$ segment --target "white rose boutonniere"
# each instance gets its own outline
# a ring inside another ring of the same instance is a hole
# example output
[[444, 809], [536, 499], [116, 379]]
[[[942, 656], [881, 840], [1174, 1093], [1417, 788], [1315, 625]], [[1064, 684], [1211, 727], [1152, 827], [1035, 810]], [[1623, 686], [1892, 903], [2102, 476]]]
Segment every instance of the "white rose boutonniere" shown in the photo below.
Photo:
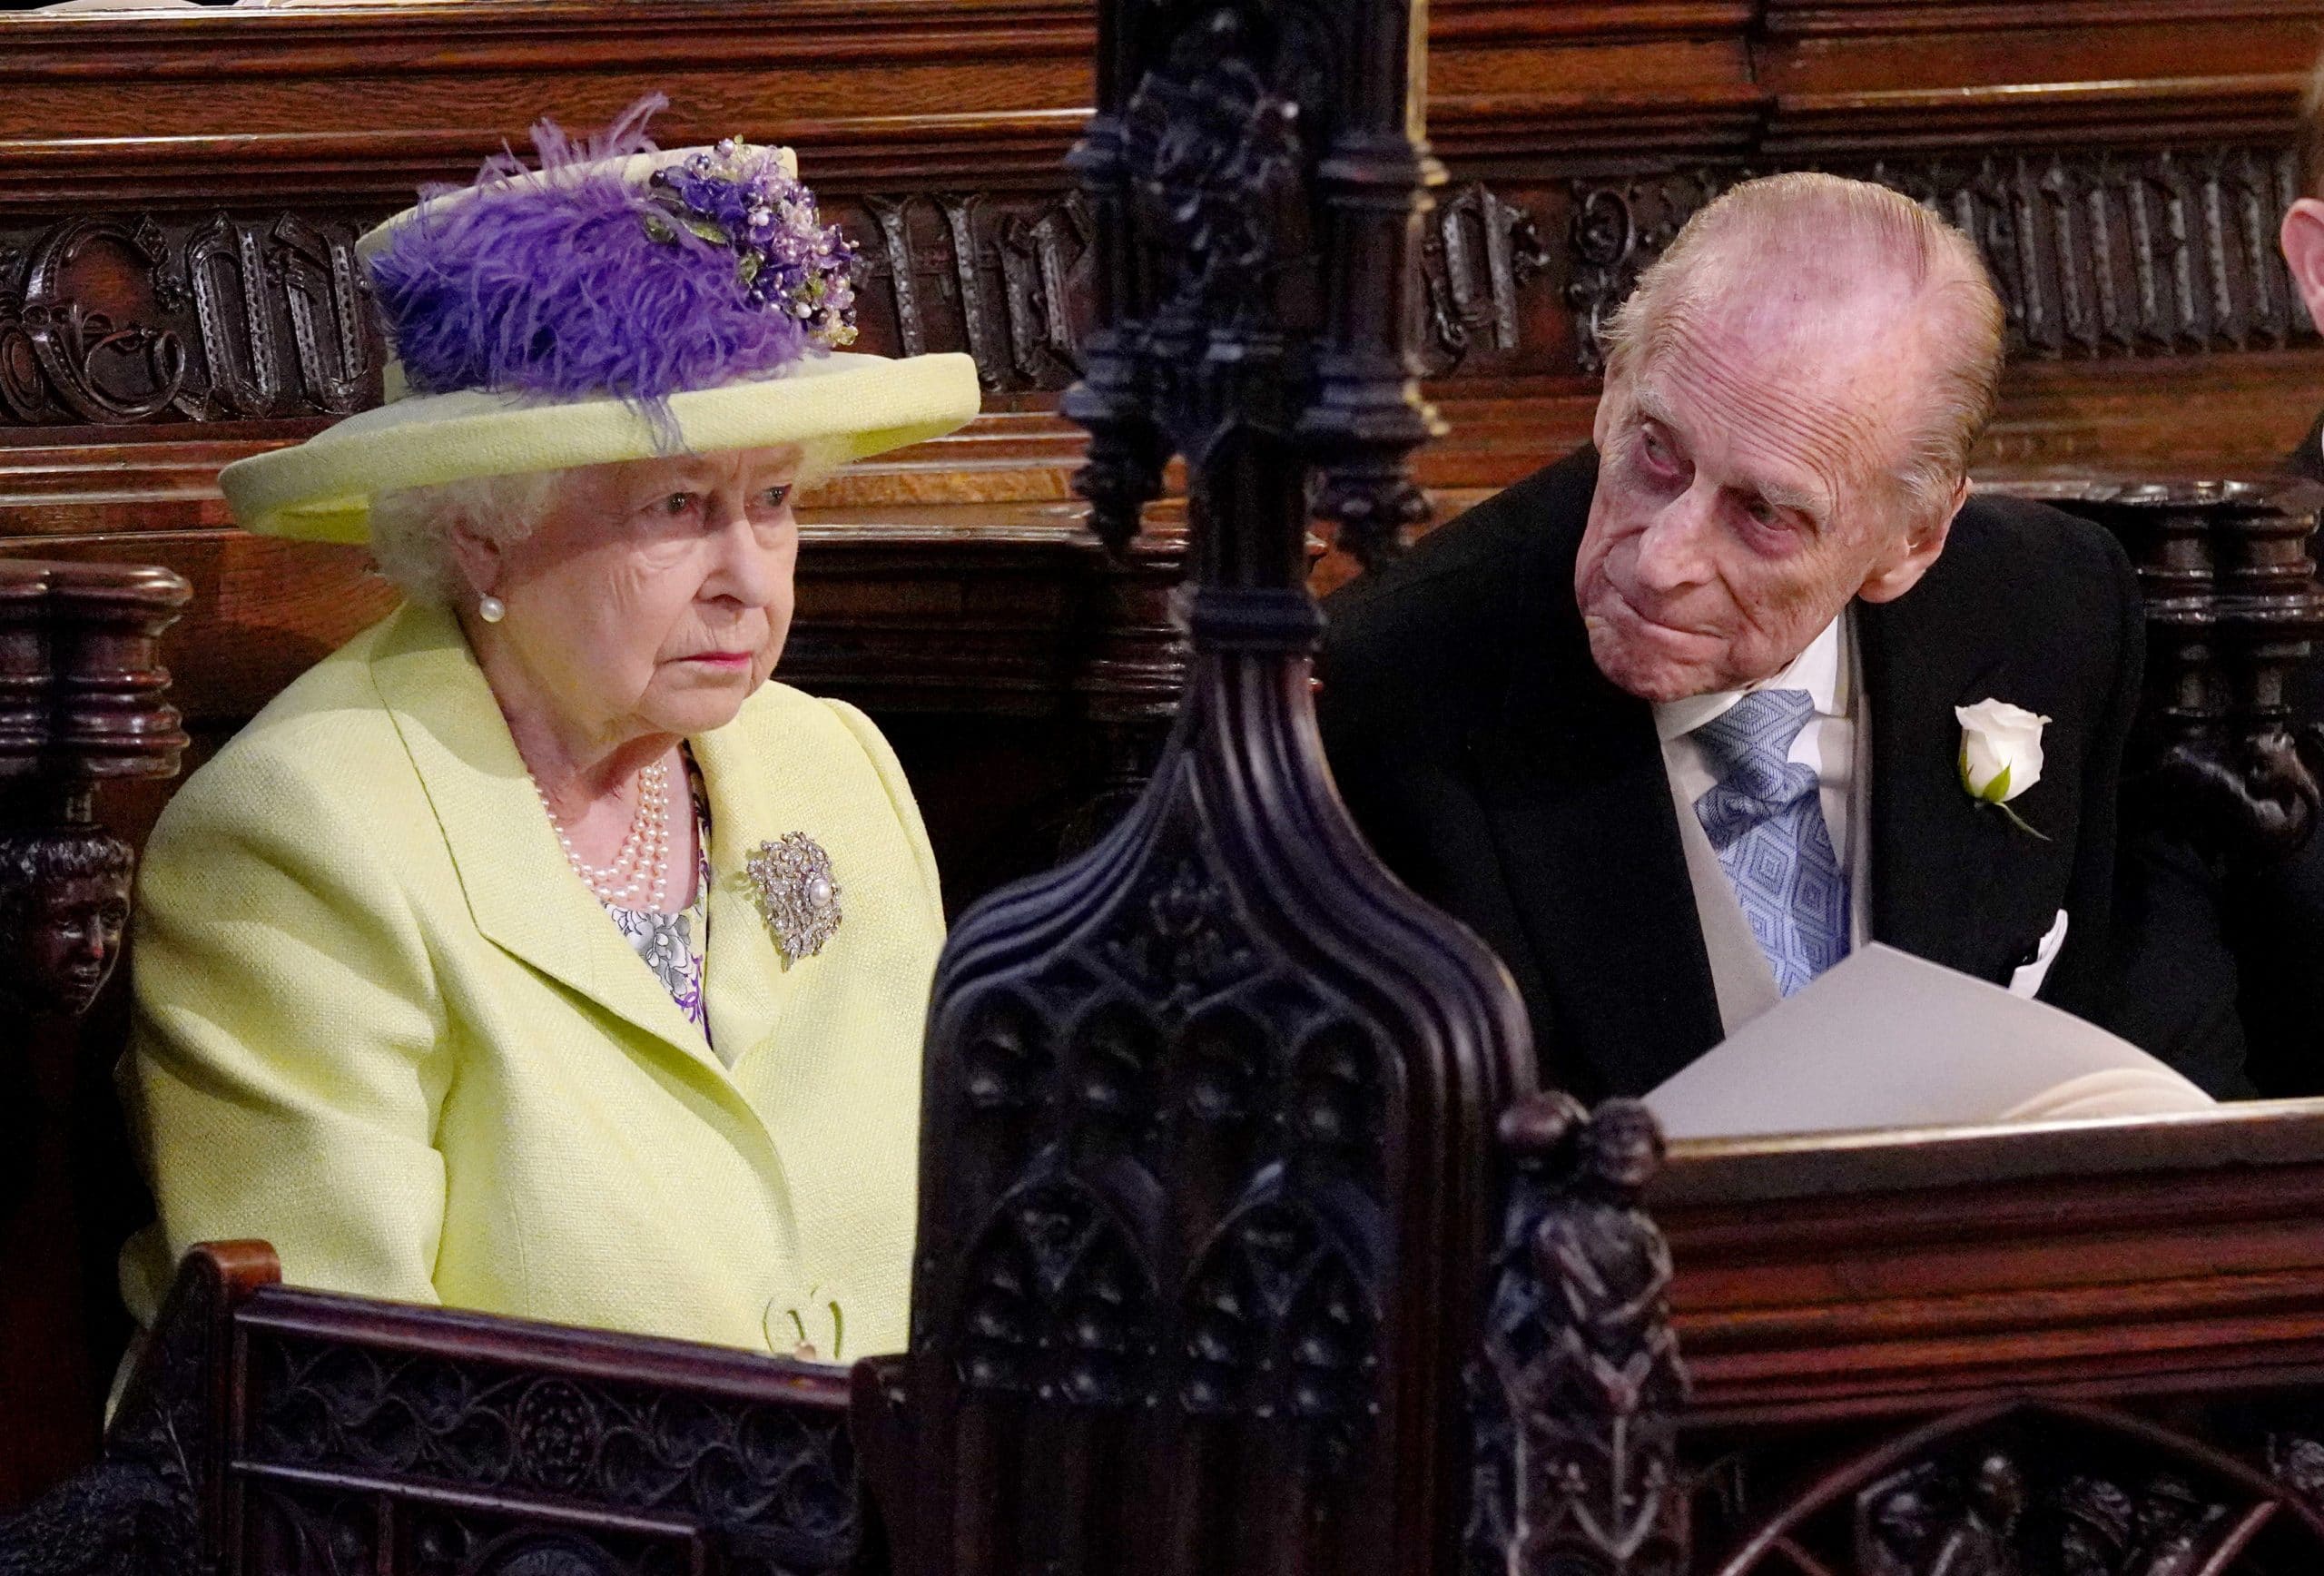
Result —
[[2009, 803], [2034, 786], [2043, 772], [2042, 729], [2053, 720], [2008, 703], [1990, 698], [1955, 710], [1963, 731], [1958, 769], [1964, 787], [1974, 798], [2000, 809], [2016, 826], [2038, 837], [2043, 836], [2007, 807]]

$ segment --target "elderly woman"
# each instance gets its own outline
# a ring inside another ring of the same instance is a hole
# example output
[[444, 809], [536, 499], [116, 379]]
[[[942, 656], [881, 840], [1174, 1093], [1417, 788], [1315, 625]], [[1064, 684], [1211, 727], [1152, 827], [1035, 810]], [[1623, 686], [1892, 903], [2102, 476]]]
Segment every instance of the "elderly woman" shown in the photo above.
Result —
[[542, 171], [499, 163], [475, 186], [431, 197], [360, 242], [396, 356], [387, 403], [299, 447], [230, 466], [222, 485], [250, 529], [370, 546], [407, 603], [299, 679], [177, 794], [151, 841], [135, 931], [137, 1025], [123, 1081], [160, 1212], [123, 1256], [126, 1296], [149, 1321], [179, 1254], [202, 1239], [265, 1238], [295, 1285], [770, 1350], [847, 1356], [902, 1347], [913, 1224], [920, 1034], [941, 924], [936, 872], [911, 793], [887, 744], [862, 714], [770, 683], [793, 613], [794, 488], [820, 469], [955, 428], [977, 409], [974, 367], [958, 355], [898, 360], [830, 352], [852, 339], [845, 244], [822, 226], [784, 153], [736, 144], [655, 154], [640, 132], [656, 100], [585, 148], [541, 127]]

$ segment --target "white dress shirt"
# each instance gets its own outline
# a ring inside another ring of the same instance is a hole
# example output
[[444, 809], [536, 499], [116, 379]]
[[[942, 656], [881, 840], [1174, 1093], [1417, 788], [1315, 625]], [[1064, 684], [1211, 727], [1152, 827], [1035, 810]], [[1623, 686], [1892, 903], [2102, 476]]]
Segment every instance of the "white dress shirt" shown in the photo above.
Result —
[[1725, 1029], [1730, 1033], [1779, 1000], [1773, 970], [1742, 914], [1739, 901], [1695, 813], [1694, 803], [1719, 781], [1695, 731], [1730, 710], [1746, 694], [1759, 690], [1805, 690], [1815, 709], [1794, 743], [1787, 759], [1815, 770], [1820, 785], [1820, 804], [1836, 858], [1849, 875], [1849, 945], [1852, 951], [1868, 939], [1869, 890], [1868, 729], [1861, 721], [1862, 681], [1851, 605], [1783, 671], [1745, 688], [1695, 696], [1654, 706], [1656, 724]]

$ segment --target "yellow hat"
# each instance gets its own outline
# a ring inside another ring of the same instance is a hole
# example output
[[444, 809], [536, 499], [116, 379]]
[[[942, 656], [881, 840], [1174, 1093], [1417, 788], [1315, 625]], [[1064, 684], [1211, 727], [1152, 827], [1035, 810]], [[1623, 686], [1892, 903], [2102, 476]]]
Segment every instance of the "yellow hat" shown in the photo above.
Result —
[[219, 478], [237, 521], [256, 533], [341, 543], [367, 541], [372, 500], [404, 488], [652, 458], [797, 444], [840, 464], [945, 435], [976, 417], [981, 399], [974, 360], [959, 353], [893, 359], [832, 350], [852, 340], [852, 248], [820, 219], [789, 153], [724, 141], [714, 147], [639, 152], [655, 94], [587, 147], [576, 147], [547, 122], [535, 129], [542, 169], [497, 159], [475, 185], [428, 197], [359, 241], [393, 346], [383, 406], [347, 419], [305, 443], [233, 462]]

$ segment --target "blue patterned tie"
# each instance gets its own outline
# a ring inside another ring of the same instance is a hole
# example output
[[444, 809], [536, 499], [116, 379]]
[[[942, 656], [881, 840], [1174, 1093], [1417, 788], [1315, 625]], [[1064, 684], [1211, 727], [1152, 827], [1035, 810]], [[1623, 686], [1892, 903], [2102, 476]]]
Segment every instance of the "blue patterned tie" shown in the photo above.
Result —
[[1813, 714], [1812, 697], [1803, 690], [1752, 692], [1722, 715], [1695, 731], [1720, 782], [1696, 801], [1695, 810], [1786, 998], [1840, 960], [1848, 950], [1848, 892], [1820, 806], [1818, 776], [1811, 767], [1787, 760], [1794, 742]]

